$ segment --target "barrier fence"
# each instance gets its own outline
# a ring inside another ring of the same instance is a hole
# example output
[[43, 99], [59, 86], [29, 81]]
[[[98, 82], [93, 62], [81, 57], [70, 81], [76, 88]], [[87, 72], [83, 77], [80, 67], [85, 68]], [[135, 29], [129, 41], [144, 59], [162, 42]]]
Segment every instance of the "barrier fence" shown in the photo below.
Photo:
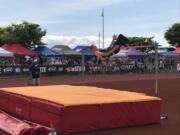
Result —
[[[70, 66], [58, 65], [40, 65], [41, 74], [53, 75], [57, 74], [76, 73], [80, 73], [82, 72], [82, 68], [81, 65]], [[20, 66], [0, 66], [0, 75], [23, 75], [28, 74], [30, 73], [30, 69], [29, 66], [22, 66], [18, 65]]]
[[[48, 75], [68, 74], [91, 74], [113, 73], [149, 73], [154, 72], [154, 66], [152, 65], [146, 66], [148, 65], [141, 64], [137, 66], [133, 64], [129, 64], [113, 65], [103, 65], [99, 64], [101, 65], [70, 65], [72, 66], [64, 65], [40, 65], [41, 74]], [[21, 65], [11, 66], [13, 65], [5, 66], [0, 66], [0, 76], [3, 75], [23, 75], [30, 74], [30, 71], [29, 66]], [[162, 66], [164, 67], [159, 66], [159, 72], [180, 72], [180, 64], [176, 64], [178, 65], [170, 65]]]

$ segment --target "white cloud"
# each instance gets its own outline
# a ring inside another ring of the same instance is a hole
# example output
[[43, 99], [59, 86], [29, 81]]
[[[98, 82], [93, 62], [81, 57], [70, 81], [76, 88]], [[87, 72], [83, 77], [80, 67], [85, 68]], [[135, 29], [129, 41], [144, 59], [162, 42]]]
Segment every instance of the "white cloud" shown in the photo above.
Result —
[[158, 33], [154, 34], [154, 37], [155, 41], [156, 41], [161, 45], [165, 47], [168, 47], [169, 45], [167, 41], [165, 40], [164, 36], [165, 35], [161, 33]]
[[[48, 35], [44, 37], [43, 38], [43, 42], [46, 43], [49, 48], [53, 47], [55, 45], [67, 45], [71, 47], [72, 48], [73, 48], [78, 45], [89, 45], [94, 44], [98, 46], [99, 46], [99, 37], [97, 36], [92, 35], [88, 36], [71, 36], [55, 35]], [[165, 46], [169, 46], [169, 45], [165, 39], [164, 40], [164, 35], [160, 33], [155, 33], [150, 35], [148, 34], [143, 36], [148, 37], [154, 36], [154, 40], [158, 42], [160, 45]], [[108, 47], [112, 39], [110, 38], [105, 38], [105, 48]], [[102, 37], [101, 40], [101, 45], [100, 45], [102, 48]]]
[[[96, 44], [98, 47], [99, 43], [99, 37], [97, 36], [92, 36], [94, 35], [88, 36], [84, 36], [80, 37], [76, 36], [67, 36], [59, 35], [61, 36], [55, 35], [48, 35], [44, 37], [43, 38], [43, 42], [49, 45], [47, 46], [50, 47], [50, 48], [55, 45], [68, 45], [72, 48], [73, 48], [77, 45], [87, 45]], [[110, 44], [111, 40], [111, 38], [106, 38], [105, 41], [105, 47], [106, 47]], [[102, 46], [102, 42], [101, 43], [101, 48]], [[100, 40], [102, 41], [102, 39]]]

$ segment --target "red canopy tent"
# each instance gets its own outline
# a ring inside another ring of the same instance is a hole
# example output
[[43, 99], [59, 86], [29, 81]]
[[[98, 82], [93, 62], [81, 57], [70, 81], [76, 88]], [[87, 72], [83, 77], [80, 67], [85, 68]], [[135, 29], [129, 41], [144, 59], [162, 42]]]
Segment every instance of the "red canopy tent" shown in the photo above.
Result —
[[15, 54], [17, 56], [27, 56], [34, 57], [38, 56], [38, 54], [24, 47], [20, 44], [5, 44], [1, 47], [4, 49]]
[[180, 53], [180, 47], [176, 48], [175, 52], [178, 53]]

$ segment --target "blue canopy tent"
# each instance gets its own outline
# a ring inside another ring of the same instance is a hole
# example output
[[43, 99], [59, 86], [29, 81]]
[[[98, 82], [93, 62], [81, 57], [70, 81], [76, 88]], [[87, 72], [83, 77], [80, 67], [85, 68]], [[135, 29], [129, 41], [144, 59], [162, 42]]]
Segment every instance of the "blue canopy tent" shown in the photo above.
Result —
[[176, 53], [175, 51], [171, 51], [169, 52], [162, 53], [159, 55], [163, 56], [170, 57], [180, 57], [180, 53]]
[[76, 46], [73, 50], [74, 50], [84, 55], [85, 56], [93, 57], [96, 55], [90, 50], [90, 46], [87, 46], [80, 45]]
[[60, 56], [60, 54], [58, 54], [53, 51], [47, 47], [45, 46], [39, 46], [33, 50], [38, 53], [38, 54], [42, 56], [51, 57]]

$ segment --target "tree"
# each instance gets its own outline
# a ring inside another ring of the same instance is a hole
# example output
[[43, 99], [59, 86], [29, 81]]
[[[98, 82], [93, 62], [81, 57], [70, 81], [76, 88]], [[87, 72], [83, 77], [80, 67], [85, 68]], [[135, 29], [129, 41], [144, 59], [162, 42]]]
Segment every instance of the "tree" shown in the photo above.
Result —
[[38, 24], [30, 23], [25, 21], [21, 24], [13, 24], [10, 26], [4, 28], [0, 28], [0, 33], [1, 31], [0, 38], [0, 43], [20, 43], [24, 45], [29, 48], [34, 48], [35, 45], [42, 45], [41, 38], [46, 35], [46, 30], [42, 30]]
[[13, 30], [11, 26], [9, 26], [5, 28], [0, 28], [0, 38], [1, 44], [8, 43], [12, 43], [16, 42], [15, 37], [13, 35]]
[[179, 47], [180, 47], [180, 23], [176, 23], [171, 26], [173, 27], [171, 27], [165, 32], [164, 36], [170, 45], [171, 43], [172, 46]]
[[158, 42], [154, 41], [153, 38], [155, 37], [129, 37], [129, 46], [133, 46], [131, 47], [136, 46], [152, 46], [150, 47], [144, 48], [140, 48], [140, 50], [147, 53], [148, 52], [151, 50], [154, 50], [155, 49], [155, 45], [159, 46]]
[[3, 39], [2, 38], [4, 31], [4, 29], [2, 28], [0, 28], [0, 47], [3, 43]]

